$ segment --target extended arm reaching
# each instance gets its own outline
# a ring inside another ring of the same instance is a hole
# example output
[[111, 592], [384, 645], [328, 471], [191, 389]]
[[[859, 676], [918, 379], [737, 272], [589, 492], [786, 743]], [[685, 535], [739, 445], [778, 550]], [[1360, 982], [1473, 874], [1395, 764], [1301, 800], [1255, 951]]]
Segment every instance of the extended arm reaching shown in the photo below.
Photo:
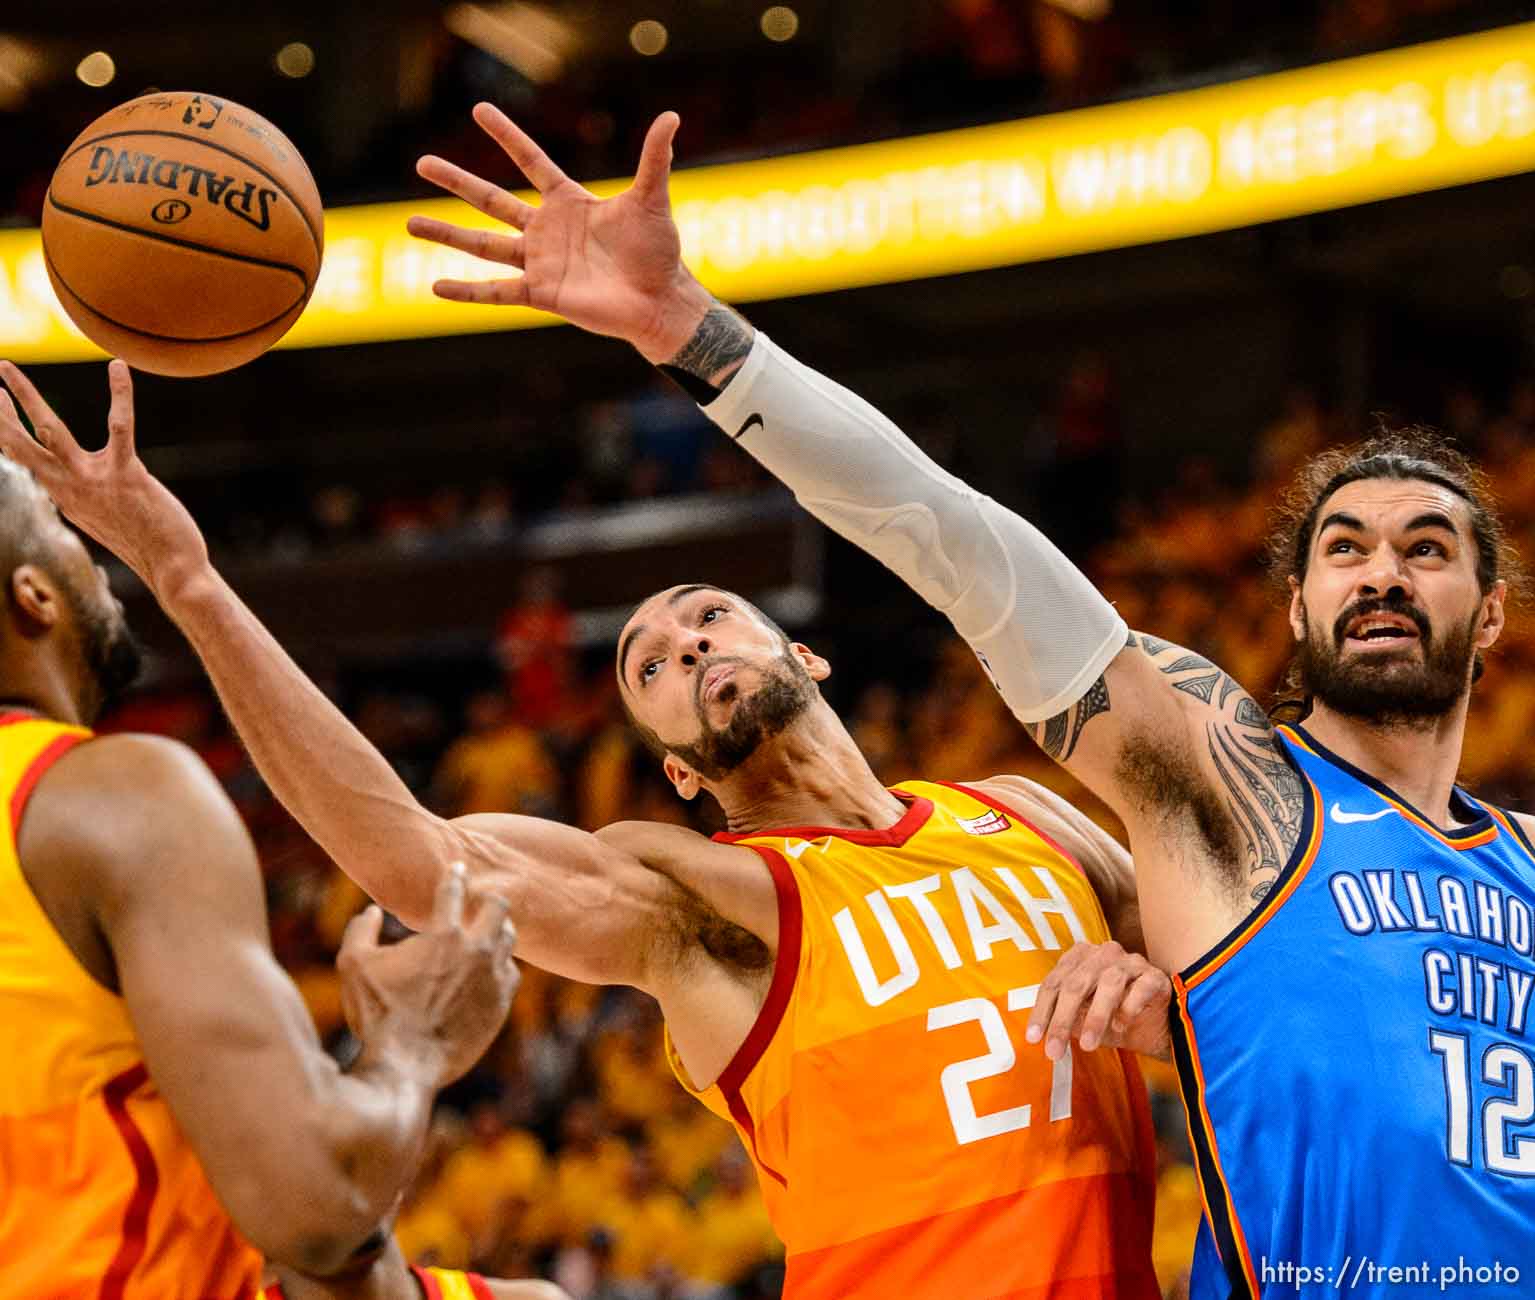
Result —
[[479, 105], [474, 117], [541, 192], [537, 207], [437, 157], [422, 158], [420, 174], [522, 233], [497, 235], [413, 217], [411, 233], [522, 271], [521, 275], [480, 283], [440, 281], [435, 291], [452, 300], [531, 306], [560, 314], [590, 331], [623, 338], [704, 401], [725, 388], [704, 410], [791, 489], [806, 509], [881, 560], [951, 619], [981, 657], [1014, 713], [1027, 724], [1042, 721], [1078, 702], [1127, 643], [1128, 630], [1113, 608], [1046, 538], [1026, 522], [940, 469], [873, 407], [785, 354], [707, 292], [683, 265], [667, 187], [677, 116], [662, 113], [648, 133], [632, 188], [602, 201], [568, 178], [536, 143], [491, 105]]
[[1127, 643], [1128, 626], [1083, 574], [1030, 523], [940, 468], [888, 419], [864, 400], [797, 361], [757, 331], [743, 365], [730, 377], [721, 396], [703, 408], [710, 418], [787, 486], [806, 509], [841, 535], [880, 560], [949, 619], [978, 655], [1015, 715], [1030, 725], [1052, 717], [1080, 700]]
[[[420, 805], [386, 761], [308, 678], [213, 568], [197, 526], [180, 502], [150, 474], [134, 450], [131, 381], [126, 365], [115, 361], [109, 371], [113, 397], [106, 448], [87, 454], [18, 368], [0, 362], [0, 376], [27, 410], [38, 436], [33, 441], [0, 391], [0, 449], [35, 473], [64, 513], [134, 568], [191, 642], [247, 748], [276, 796], [352, 878], [414, 927], [426, 920], [442, 872], [461, 861], [475, 879], [488, 879], [510, 905], [521, 929], [523, 955], [536, 965], [588, 982], [621, 982], [652, 990], [675, 972], [660, 919], [692, 906], [689, 891], [702, 895], [730, 922], [775, 938], [776, 908], [770, 877], [743, 906], [733, 867], [738, 850], [689, 833], [684, 852], [674, 844], [644, 860], [614, 836], [601, 837], [538, 818], [494, 814], [447, 822]], [[654, 857], [666, 857], [672, 876], [653, 864]]]
[[624, 339], [688, 388], [721, 427], [790, 487], [812, 513], [888, 565], [949, 618], [978, 653], [1008, 703], [1046, 751], [1109, 803], [1147, 850], [1139, 867], [1161, 886], [1142, 893], [1148, 933], [1179, 934], [1162, 952], [1198, 955], [1269, 889], [1298, 835], [1302, 787], [1274, 746], [1269, 723], [1253, 700], [1214, 665], [1154, 637], [1136, 637], [1086, 578], [1030, 524], [940, 469], [870, 405], [789, 357], [713, 298], [684, 267], [667, 191], [675, 115], [662, 114], [647, 136], [633, 187], [602, 200], [566, 177], [542, 149], [495, 108], [482, 103], [474, 116], [541, 194], [535, 206], [436, 157], [421, 159], [420, 173], [515, 230], [495, 237], [439, 221], [412, 219], [411, 232], [521, 272], [485, 283], [441, 282], [434, 290], [452, 300], [528, 305], [559, 314], [582, 328]]

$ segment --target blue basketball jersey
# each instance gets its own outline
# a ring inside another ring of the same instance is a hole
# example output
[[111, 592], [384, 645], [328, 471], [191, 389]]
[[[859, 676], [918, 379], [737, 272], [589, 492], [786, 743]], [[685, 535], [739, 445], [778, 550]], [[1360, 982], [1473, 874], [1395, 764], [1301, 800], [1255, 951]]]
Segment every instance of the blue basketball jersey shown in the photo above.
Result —
[[1510, 817], [1457, 790], [1452, 801], [1459, 829], [1440, 831], [1385, 786], [1329, 752], [1300, 729], [1279, 728], [1279, 742], [1308, 786], [1301, 842], [1261, 907], [1202, 959], [1174, 978], [1173, 1041], [1205, 1206], [1193, 1267], [1192, 1300], [1310, 1295], [1403, 1299], [1432, 1296], [1521, 1297], [1535, 1294], [1535, 849]]

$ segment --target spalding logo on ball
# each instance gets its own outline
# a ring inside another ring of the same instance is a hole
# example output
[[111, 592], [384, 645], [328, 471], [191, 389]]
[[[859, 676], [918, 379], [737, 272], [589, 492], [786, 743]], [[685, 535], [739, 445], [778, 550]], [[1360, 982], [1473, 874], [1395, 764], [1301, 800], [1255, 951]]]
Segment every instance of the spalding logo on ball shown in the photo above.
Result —
[[51, 179], [41, 226], [47, 271], [65, 312], [91, 340], [136, 368], [163, 375], [192, 376], [227, 370], [257, 357], [285, 334], [301, 313], [314, 290], [323, 252], [322, 207], [317, 187], [299, 152], [272, 123], [243, 107], [210, 95], [182, 92], [145, 94], [98, 117], [70, 146]]

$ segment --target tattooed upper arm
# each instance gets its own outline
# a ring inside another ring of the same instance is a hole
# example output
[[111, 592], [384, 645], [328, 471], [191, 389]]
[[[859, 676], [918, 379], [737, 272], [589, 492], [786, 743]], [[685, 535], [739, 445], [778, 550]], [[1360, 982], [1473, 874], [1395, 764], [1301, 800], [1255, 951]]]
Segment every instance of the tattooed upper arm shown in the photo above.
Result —
[[1194, 715], [1202, 727], [1205, 752], [1221, 786], [1216, 790], [1194, 773], [1196, 789], [1183, 789], [1177, 779], [1155, 784], [1143, 793], [1173, 812], [1173, 801], [1187, 806], [1206, 845], [1212, 865], [1257, 901], [1265, 896], [1284, 867], [1299, 837], [1304, 809], [1304, 783], [1282, 752], [1269, 718], [1248, 693], [1225, 672], [1201, 656], [1147, 635], [1131, 635], [1173, 688], [1203, 705]]
[[1070, 708], [1033, 727], [1031, 731], [1036, 741], [1052, 759], [1065, 764], [1073, 755], [1084, 728], [1095, 716], [1108, 711], [1110, 704], [1106, 674], [1100, 676], [1084, 696]]
[[[1127, 819], [1151, 816], [1193, 838], [1195, 853], [1225, 885], [1260, 901], [1280, 874], [1299, 836], [1304, 806], [1302, 780], [1280, 751], [1270, 720], [1249, 694], [1218, 666], [1184, 648], [1145, 634], [1131, 633], [1126, 651], [1072, 708], [1030, 728], [1035, 739], [1052, 759], [1071, 766]], [[1079, 748], [1086, 732], [1096, 752], [1087, 772]], [[1116, 726], [1087, 727], [1116, 708]], [[1163, 687], [1171, 687], [1177, 707], [1170, 711], [1156, 702], [1169, 699]]]

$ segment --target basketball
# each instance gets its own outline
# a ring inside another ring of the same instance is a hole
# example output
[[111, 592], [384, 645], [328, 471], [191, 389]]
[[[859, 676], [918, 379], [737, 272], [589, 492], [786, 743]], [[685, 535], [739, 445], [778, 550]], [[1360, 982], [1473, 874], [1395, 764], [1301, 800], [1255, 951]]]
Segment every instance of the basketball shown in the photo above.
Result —
[[231, 369], [262, 354], [291, 328], [313, 293], [323, 254], [322, 205], [308, 167], [292, 143], [269, 121], [238, 105], [207, 94], [176, 92], [144, 95], [104, 113], [71, 144], [52, 176], [44, 207], [42, 237], [48, 275], [65, 312], [92, 341], [140, 370], [171, 376], [203, 375]]

